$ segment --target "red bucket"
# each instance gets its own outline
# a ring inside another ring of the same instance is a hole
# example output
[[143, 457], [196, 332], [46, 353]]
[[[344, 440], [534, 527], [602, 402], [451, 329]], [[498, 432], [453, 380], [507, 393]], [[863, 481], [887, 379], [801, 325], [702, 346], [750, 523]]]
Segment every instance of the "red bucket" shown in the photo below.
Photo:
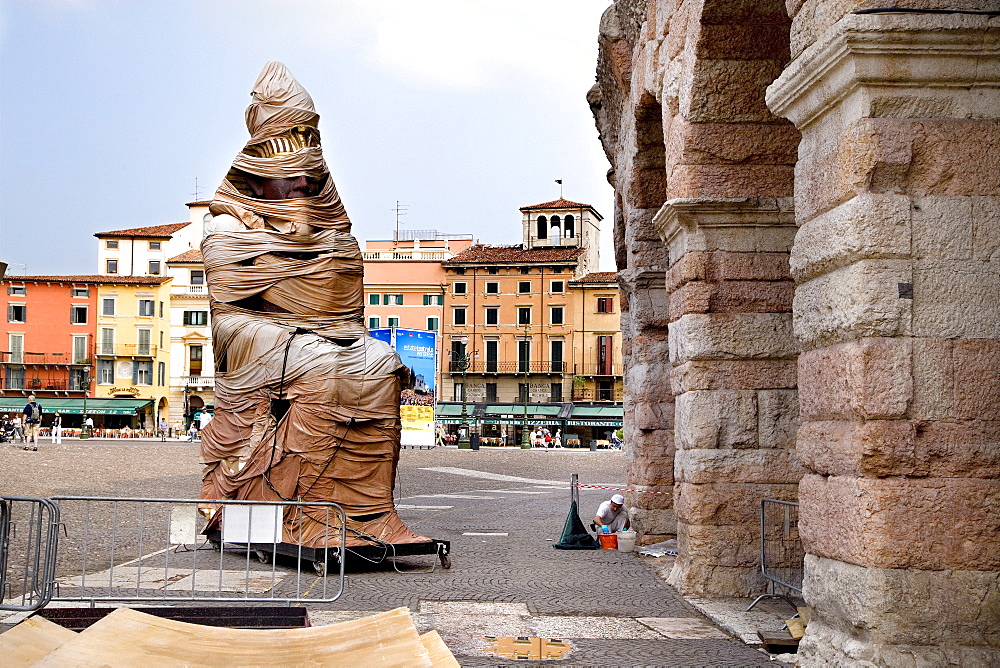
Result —
[[602, 549], [611, 550], [616, 550], [618, 546], [617, 534], [613, 533], [606, 534], [602, 533], [598, 533], [598, 536]]

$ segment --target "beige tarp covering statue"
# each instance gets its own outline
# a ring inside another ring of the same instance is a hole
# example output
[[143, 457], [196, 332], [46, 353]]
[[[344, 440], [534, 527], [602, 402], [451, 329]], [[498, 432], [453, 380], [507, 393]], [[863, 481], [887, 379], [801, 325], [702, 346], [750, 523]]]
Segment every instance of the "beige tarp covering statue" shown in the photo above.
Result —
[[[389, 345], [369, 337], [363, 324], [363, 260], [349, 220], [321, 153], [317, 114], [310, 96], [281, 62], [267, 63], [254, 87], [245, 118], [251, 137], [216, 194], [202, 245], [210, 297], [216, 366], [215, 417], [202, 433], [201, 461], [204, 465], [202, 499], [333, 501], [342, 505], [349, 517], [347, 545], [433, 542], [409, 531], [396, 514], [392, 497], [400, 439], [399, 398], [401, 379], [408, 372]], [[283, 541], [324, 548], [328, 531], [323, 512], [301, 522], [286, 519]]]

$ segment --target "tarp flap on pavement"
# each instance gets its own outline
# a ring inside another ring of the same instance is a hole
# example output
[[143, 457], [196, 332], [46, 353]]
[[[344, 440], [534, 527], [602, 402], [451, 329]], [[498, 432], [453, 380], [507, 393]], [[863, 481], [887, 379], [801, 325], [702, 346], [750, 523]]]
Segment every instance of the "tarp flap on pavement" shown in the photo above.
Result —
[[572, 500], [560, 540], [552, 546], [556, 549], [573, 550], [596, 549], [600, 547], [598, 541], [589, 534], [579, 516], [577, 502]]

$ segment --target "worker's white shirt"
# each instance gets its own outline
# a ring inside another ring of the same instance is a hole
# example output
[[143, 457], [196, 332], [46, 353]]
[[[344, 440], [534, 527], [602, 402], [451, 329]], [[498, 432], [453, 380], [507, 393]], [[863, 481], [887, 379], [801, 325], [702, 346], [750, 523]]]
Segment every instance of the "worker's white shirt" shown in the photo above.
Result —
[[624, 529], [626, 521], [628, 518], [628, 511], [627, 507], [623, 505], [616, 514], [611, 508], [611, 500], [606, 500], [599, 507], [595, 517], [601, 518], [601, 524], [606, 524], [611, 532], [615, 532]]

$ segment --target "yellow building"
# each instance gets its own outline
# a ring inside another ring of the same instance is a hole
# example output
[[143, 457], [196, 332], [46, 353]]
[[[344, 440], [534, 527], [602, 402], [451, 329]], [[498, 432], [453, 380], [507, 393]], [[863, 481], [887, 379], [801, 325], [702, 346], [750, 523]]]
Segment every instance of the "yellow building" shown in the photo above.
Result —
[[573, 402], [622, 402], [622, 342], [621, 337], [619, 291], [614, 272], [595, 272], [569, 282], [569, 289], [572, 295], [574, 331], [573, 352], [574, 374], [572, 396]]
[[134, 416], [94, 415], [95, 426], [116, 429], [122, 428], [154, 430], [161, 415], [166, 416], [169, 411], [169, 340], [170, 278], [160, 277], [122, 276], [119, 282], [102, 283], [97, 286], [96, 349], [97, 364], [94, 395], [99, 398], [128, 398], [146, 401]]

